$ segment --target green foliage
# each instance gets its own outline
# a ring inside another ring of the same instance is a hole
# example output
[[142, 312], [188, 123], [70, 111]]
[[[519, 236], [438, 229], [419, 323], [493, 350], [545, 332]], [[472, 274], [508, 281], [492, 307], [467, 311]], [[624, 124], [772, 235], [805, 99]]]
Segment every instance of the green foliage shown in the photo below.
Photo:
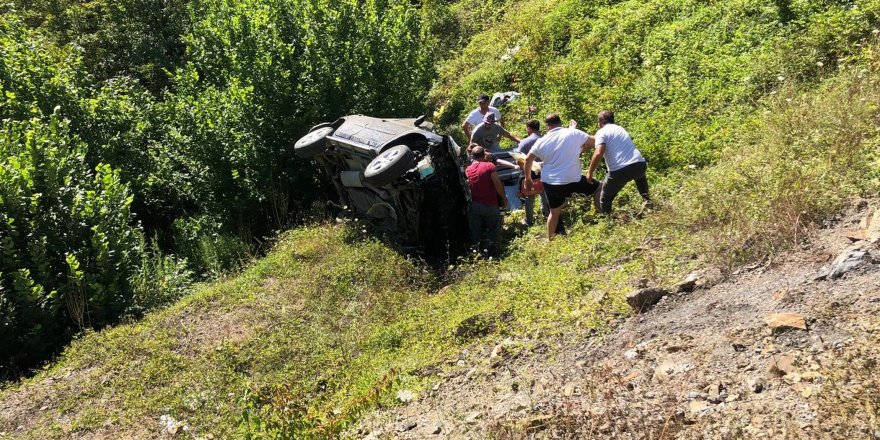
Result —
[[90, 81], [100, 82], [119, 77], [135, 78], [139, 83], [157, 95], [170, 85], [169, 72], [173, 72], [181, 63], [185, 54], [185, 48], [181, 36], [188, 30], [190, 17], [187, 0], [156, 1], [150, 0], [90, 0], [86, 1], [68, 0], [17, 0], [18, 13], [30, 26], [43, 27], [58, 45], [75, 47], [89, 68], [87, 72], [79, 72], [80, 77], [88, 75]]
[[[422, 48], [422, 14], [409, 1], [393, 0], [327, 2], [319, 0], [187, 1], [155, 2], [142, 0], [104, 1], [43, 0], [18, 2], [0, 7], [0, 119], [48, 125], [51, 117], [65, 120], [65, 135], [84, 144], [78, 160], [102, 178], [111, 175], [130, 188], [131, 196], [113, 209], [134, 213], [125, 220], [132, 226], [136, 220], [155, 241], [148, 250], [129, 239], [102, 232], [94, 246], [132, 255], [145, 252], [133, 282], [135, 299], [128, 284], [107, 301], [120, 305], [86, 324], [102, 325], [111, 321], [133, 300], [135, 313], [177, 297], [192, 278], [181, 262], [201, 276], [217, 276], [249, 259], [260, 239], [301, 219], [323, 191], [313, 163], [294, 158], [292, 143], [314, 124], [357, 112], [411, 117], [425, 108], [424, 99], [433, 77], [433, 53]], [[103, 297], [109, 294], [87, 279], [94, 263], [75, 253], [70, 266], [81, 265], [85, 278], [74, 284], [80, 295]], [[33, 275], [15, 270], [3, 272], [26, 290]], [[59, 237], [47, 236], [43, 247], [65, 249]], [[77, 191], [91, 191], [76, 178], [69, 183]], [[58, 327], [65, 336], [70, 322], [60, 322]], [[118, 271], [120, 278], [132, 275], [132, 270]], [[42, 277], [31, 286], [39, 290]], [[33, 332], [52, 332], [41, 326]], [[45, 171], [56, 172], [47, 161]]]
[[71, 330], [109, 325], [129, 306], [131, 298], [129, 279], [137, 256], [139, 228], [133, 225], [130, 209], [131, 195], [117, 172], [107, 165], [99, 165], [93, 170], [87, 165], [85, 147], [57, 117], [51, 117], [47, 120], [7, 121], [0, 129], [0, 233], [0, 280], [3, 296], [0, 320], [5, 331], [0, 346], [0, 359], [9, 359], [12, 369], [19, 368], [53, 351], [60, 340], [65, 341]]
[[[169, 75], [171, 86], [156, 94], [141, 77], [92, 80], [70, 46], [53, 47], [9, 18], [3, 18], [2, 101], [2, 158], [0, 244], [6, 256], [0, 269], [0, 326], [34, 348], [74, 326], [84, 303], [108, 322], [125, 307], [136, 313], [174, 301], [192, 281], [188, 268], [217, 275], [251, 255], [252, 236], [286, 224], [288, 211], [302, 210], [314, 197], [315, 172], [291, 155], [291, 143], [313, 123], [355, 111], [393, 115], [420, 111], [434, 61], [447, 56], [430, 97], [441, 123], [457, 124], [477, 93], [516, 88], [526, 96], [505, 109], [510, 122], [527, 118], [529, 102], [589, 122], [600, 107], [612, 107], [651, 161], [651, 183], [659, 209], [643, 219], [635, 214], [635, 189], [627, 187], [618, 199], [622, 221], [585, 214], [588, 202], [570, 202], [570, 234], [547, 244], [538, 226], [510, 242], [505, 260], [461, 262], [449, 284], [438, 290], [434, 276], [376, 242], [343, 227], [302, 228], [286, 235], [270, 255], [238, 275], [209, 285], [139, 322], [84, 336], [44, 375], [3, 392], [5, 397], [67, 371], [76, 377], [46, 384], [61, 403], [39, 413], [28, 434], [36, 438], [77, 436], [114, 419], [127, 435], [164, 412], [186, 421], [196, 435], [303, 438], [337, 436], [370, 407], [388, 404], [397, 388], [423, 389], [450, 353], [512, 337], [525, 341], [602, 329], [627, 309], [622, 296], [639, 277], [666, 286], [696, 266], [712, 262], [726, 268], [778, 254], [800, 243], [803, 236], [851, 197], [875, 194], [880, 186], [878, 139], [880, 88], [876, 37], [869, 37], [880, 7], [877, 2], [785, 1], [502, 1], [426, 2], [418, 15], [406, 2], [289, 0], [202, 1], [191, 3], [182, 38], [187, 52]], [[129, 205], [152, 231], [169, 232], [147, 246], [132, 223]], [[108, 55], [124, 49], [117, 41], [106, 47]], [[53, 417], [70, 420], [70, 426], [52, 426]], [[131, 181], [133, 202], [120, 179]], [[35, 18], [64, 16], [61, 10]]]
[[593, 126], [596, 113], [605, 107], [616, 111], [618, 120], [629, 130], [654, 169], [678, 168], [693, 164], [703, 167], [716, 161], [720, 149], [743, 134], [738, 130], [762, 97], [779, 91], [786, 82], [815, 83], [859, 52], [859, 47], [880, 22], [880, 5], [875, 1], [851, 2], [790, 2], [785, 10], [763, 1], [710, 2], [666, 0], [606, 2], [530, 0], [516, 4], [495, 27], [475, 36], [463, 52], [440, 66], [440, 78], [431, 93], [432, 102], [439, 108], [438, 119], [445, 124], [456, 124], [473, 105], [475, 95], [498, 90], [519, 90], [525, 98], [508, 108], [507, 121], [525, 121], [529, 116], [527, 104], [537, 104], [540, 115], [554, 111], [581, 121], [584, 128]]
[[167, 305], [177, 300], [190, 290], [193, 282], [194, 276], [186, 260], [177, 258], [173, 255], [165, 255], [155, 239], [148, 244], [142, 237], [139, 244], [140, 254], [139, 266], [131, 277], [133, 295], [132, 304], [128, 311], [133, 314], [140, 314], [146, 311]]
[[[504, 260], [463, 261], [452, 270], [456, 278], [441, 288], [435, 276], [372, 239], [359, 238], [359, 227], [323, 225], [298, 229], [283, 235], [270, 254], [236, 276], [206, 285], [166, 309], [148, 315], [142, 321], [91, 334], [73, 343], [60, 361], [39, 376], [0, 392], [4, 402], [25, 401], [37, 393], [50, 396], [47, 410], [34, 415], [24, 435], [36, 438], [62, 438], [106, 428], [113, 434], [128, 435], [165, 413], [185, 422], [194, 436], [261, 438], [330, 438], [343, 436], [369, 408], [392, 405], [396, 390], [429, 390], [439, 376], [463, 372], [451, 364], [465, 348], [475, 353], [509, 338], [522, 348], [554, 338], [583, 339], [604, 331], [628, 309], [623, 298], [637, 279], [646, 278], [654, 285], [670, 285], [691, 270], [710, 262], [730, 266], [777, 254], [798, 243], [811, 226], [842, 206], [846, 199], [863, 194], [875, 194], [880, 186], [880, 130], [880, 58], [873, 46], [862, 53], [860, 62], [814, 87], [790, 88], [759, 104], [763, 110], [747, 122], [754, 135], [727, 146], [715, 166], [678, 172], [655, 185], [660, 210], [645, 218], [623, 221], [576, 214], [569, 235], [547, 242], [539, 225], [512, 240]], [[488, 357], [478, 356], [477, 374], [490, 369]], [[620, 213], [633, 218], [631, 204], [624, 202]], [[69, 427], [51, 427], [61, 417], [71, 421]], [[620, 197], [639, 199], [630, 187]], [[106, 420], [119, 421], [112, 427], [104, 427]]]
[[0, 16], [0, 51], [3, 55], [0, 59], [0, 119], [28, 119], [34, 116], [54, 114], [56, 106], [65, 109], [74, 107], [78, 97], [78, 89], [74, 84], [76, 58], [66, 52], [46, 43], [44, 39], [36, 38], [23, 25], [17, 17], [6, 14]]
[[880, 156], [880, 140], [877, 135], [880, 124], [880, 79], [876, 45], [865, 55], [871, 60], [870, 71], [862, 66], [844, 69], [837, 77], [824, 83], [811, 94], [802, 94], [788, 88], [746, 125], [747, 131], [755, 134], [751, 138], [724, 149], [717, 165], [687, 177], [669, 203], [681, 206], [662, 216], [667, 221], [672, 214], [676, 221], [690, 226], [690, 233], [698, 233], [704, 238], [699, 249], [715, 261], [730, 266], [781, 253], [804, 238], [812, 228], [838, 211], [848, 199], [871, 195], [878, 187], [878, 160]]

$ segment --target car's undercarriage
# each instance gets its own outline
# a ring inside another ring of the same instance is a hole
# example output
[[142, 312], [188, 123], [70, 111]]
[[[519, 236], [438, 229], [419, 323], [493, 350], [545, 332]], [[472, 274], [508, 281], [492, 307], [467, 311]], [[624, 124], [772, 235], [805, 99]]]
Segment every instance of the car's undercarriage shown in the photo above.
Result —
[[[318, 152], [313, 157], [321, 166], [334, 187], [346, 209], [353, 215], [366, 219], [377, 229], [395, 238], [395, 244], [406, 253], [415, 254], [434, 261], [446, 261], [466, 252], [469, 235], [467, 218], [468, 188], [463, 176], [462, 151], [449, 136], [441, 136], [415, 127], [396, 136], [394, 130], [406, 130], [408, 126], [399, 122], [413, 120], [386, 120], [357, 116], [347, 125], [344, 117], [332, 124], [323, 124], [313, 129], [312, 134], [319, 129], [323, 146], [306, 146]], [[400, 164], [375, 164], [383, 160], [404, 162]], [[370, 167], [378, 169], [381, 174], [370, 176]], [[394, 157], [390, 153], [403, 152], [403, 157]], [[340, 129], [340, 136], [334, 136], [334, 129]], [[378, 134], [372, 138], [371, 130]]]

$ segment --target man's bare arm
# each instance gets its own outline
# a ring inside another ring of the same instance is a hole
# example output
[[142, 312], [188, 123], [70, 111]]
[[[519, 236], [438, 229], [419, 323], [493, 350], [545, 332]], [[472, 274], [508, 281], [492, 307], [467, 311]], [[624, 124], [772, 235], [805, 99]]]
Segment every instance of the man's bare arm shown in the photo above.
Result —
[[517, 165], [508, 161], [500, 159], [496, 159], [494, 163], [495, 163], [496, 167], [504, 168], [508, 168], [513, 169], [517, 168]]
[[587, 176], [588, 180], [593, 180], [593, 175], [595, 171], [598, 167], [601, 161], [604, 154], [606, 145], [604, 143], [598, 145], [595, 150], [591, 159], [589, 171]]
[[591, 135], [587, 140], [581, 147], [581, 154], [585, 153], [585, 152], [595, 148], [595, 138]]
[[508, 202], [504, 188], [504, 187], [497, 172], [493, 172], [491, 175], [491, 178], [497, 193], [502, 199], [502, 203], [501, 208], [507, 208]]
[[529, 153], [525, 161], [523, 170], [525, 182], [525, 186], [527, 190], [531, 191], [533, 188], [533, 183], [531, 170], [534, 162], [537, 157], [533, 154]]
[[462, 124], [462, 128], [466, 136], [469, 140], [471, 139], [472, 135], [471, 128], [472, 130], [472, 124], [471, 124], [466, 121]]
[[521, 142], [521, 139], [513, 135], [508, 132], [505, 132], [504, 136], [514, 142], [518, 144]]

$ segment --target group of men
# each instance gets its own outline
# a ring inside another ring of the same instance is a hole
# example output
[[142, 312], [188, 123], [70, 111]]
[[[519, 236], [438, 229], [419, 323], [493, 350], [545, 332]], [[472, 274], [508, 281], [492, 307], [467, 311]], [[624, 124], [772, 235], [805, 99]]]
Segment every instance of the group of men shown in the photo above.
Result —
[[[526, 223], [532, 225], [535, 197], [539, 196], [542, 202], [542, 212], [547, 218], [547, 236], [551, 241], [555, 235], [565, 232], [560, 218], [565, 201], [574, 194], [582, 194], [593, 199], [597, 209], [607, 215], [611, 214], [613, 200], [628, 182], [634, 181], [641, 196], [649, 203], [649, 186], [646, 178], [647, 162], [635, 145], [627, 131], [615, 123], [613, 111], [604, 110], [598, 113], [598, 130], [593, 136], [577, 128], [577, 124], [573, 119], [565, 129], [558, 114], [551, 113], [544, 119], [548, 131], [542, 136], [539, 121], [531, 120], [526, 123], [527, 138], [521, 139], [505, 130], [499, 109], [489, 106], [489, 96], [481, 95], [478, 100], [479, 107], [469, 114], [462, 127], [470, 141], [468, 149], [473, 162], [465, 170], [472, 197], [469, 214], [472, 245], [492, 254], [497, 243], [502, 223], [501, 210], [508, 206], [508, 196], [497, 172], [497, 167], [521, 167], [524, 180], [518, 191], [525, 195]], [[492, 153], [501, 151], [500, 140], [503, 136], [517, 143], [515, 151], [526, 156], [522, 166], [495, 159]], [[603, 158], [606, 163], [607, 171], [602, 182], [596, 181], [593, 177]], [[583, 175], [580, 156], [593, 150], [588, 171]], [[535, 168], [535, 162], [541, 162], [540, 171]]]

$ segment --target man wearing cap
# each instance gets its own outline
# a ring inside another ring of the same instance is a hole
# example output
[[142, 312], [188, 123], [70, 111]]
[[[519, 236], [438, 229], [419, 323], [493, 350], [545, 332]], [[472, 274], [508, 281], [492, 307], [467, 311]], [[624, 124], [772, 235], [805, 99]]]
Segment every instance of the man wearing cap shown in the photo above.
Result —
[[498, 109], [489, 105], [490, 99], [488, 95], [483, 94], [478, 97], [478, 107], [469, 114], [462, 126], [462, 128], [467, 138], [470, 139], [472, 135], [472, 129], [476, 126], [483, 122], [484, 117], [488, 114], [491, 113], [495, 115], [496, 122], [503, 127], [502, 115]]
[[646, 204], [650, 203], [648, 182], [646, 178], [647, 162], [635, 145], [627, 131], [614, 123], [614, 113], [603, 109], [598, 115], [598, 123], [599, 129], [596, 133], [595, 140], [596, 148], [592, 157], [587, 178], [591, 180], [594, 172], [598, 167], [600, 162], [604, 156], [608, 172], [602, 185], [599, 205], [602, 212], [609, 215], [612, 211], [612, 204], [615, 197], [629, 181], [634, 181], [639, 192]]
[[552, 239], [557, 232], [562, 232], [560, 217], [563, 205], [568, 197], [576, 193], [591, 196], [596, 193], [601, 184], [582, 175], [580, 156], [584, 150], [592, 147], [594, 140], [589, 134], [575, 128], [576, 123], [572, 122], [570, 128], [562, 128], [559, 114], [549, 114], [545, 119], [548, 129], [547, 133], [535, 143], [526, 159], [524, 170], [526, 188], [530, 190], [533, 186], [531, 171], [533, 162], [538, 159], [543, 161], [541, 176], [550, 209], [550, 214], [547, 221], [548, 239]]
[[500, 145], [500, 137], [505, 137], [518, 144], [521, 140], [517, 137], [512, 135], [500, 125], [496, 123], [496, 116], [490, 112], [485, 115], [482, 122], [473, 129], [469, 142], [478, 144], [491, 152], [497, 152], [501, 150]]
[[[481, 251], [490, 254], [494, 253], [499, 237], [502, 221], [500, 209], [506, 207], [508, 202], [504, 188], [498, 175], [494, 164], [489, 161], [489, 155], [482, 146], [476, 146], [471, 150], [474, 160], [467, 168], [465, 172], [471, 195], [469, 218], [472, 245]], [[499, 207], [499, 198], [501, 202]]]

